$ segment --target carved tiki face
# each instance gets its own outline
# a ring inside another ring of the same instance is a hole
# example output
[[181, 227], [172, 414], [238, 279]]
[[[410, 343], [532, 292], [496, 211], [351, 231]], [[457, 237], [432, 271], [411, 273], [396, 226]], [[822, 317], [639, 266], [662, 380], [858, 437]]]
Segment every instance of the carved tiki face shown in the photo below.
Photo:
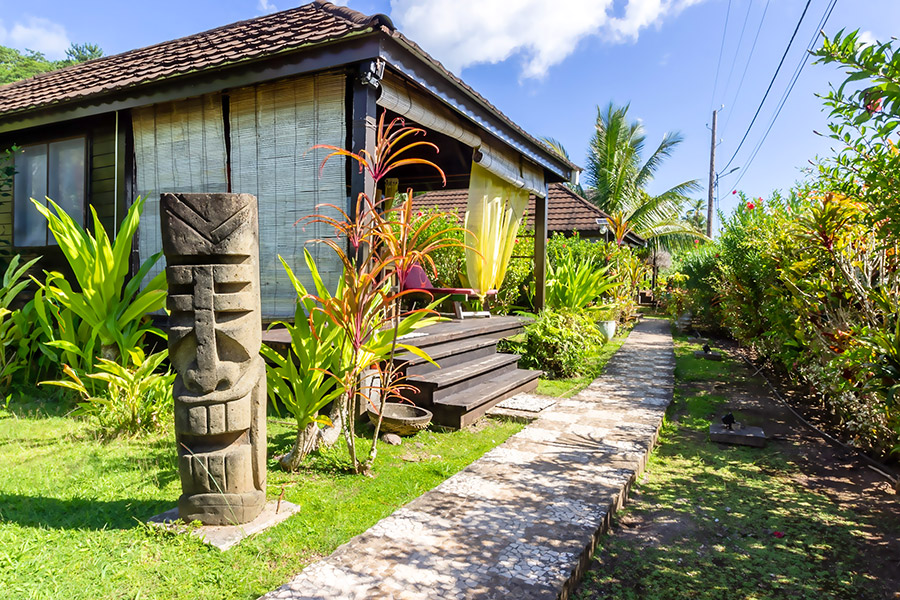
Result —
[[[162, 197], [163, 237], [168, 266], [170, 325], [170, 357], [176, 372], [182, 375], [183, 394], [198, 396], [211, 394], [241, 396], [242, 380], [258, 353], [261, 341], [259, 288], [256, 243], [257, 218], [252, 196], [229, 194], [167, 194]], [[254, 235], [246, 235], [247, 228], [253, 230]]]

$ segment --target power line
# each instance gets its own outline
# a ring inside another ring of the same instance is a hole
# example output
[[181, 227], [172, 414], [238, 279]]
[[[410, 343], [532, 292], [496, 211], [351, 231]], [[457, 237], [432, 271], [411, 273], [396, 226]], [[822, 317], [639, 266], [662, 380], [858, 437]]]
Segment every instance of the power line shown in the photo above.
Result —
[[722, 170], [727, 169], [733, 161], [743, 144], [746, 140], [772, 88], [802, 23], [810, 5], [812, 0], [807, 0], [806, 4], [785, 51], [782, 57], [766, 91], [747, 129], [734, 153]]
[[750, 166], [757, 155], [773, 127], [797, 81], [804, 68], [809, 61], [811, 51], [815, 44], [819, 34], [824, 28], [836, 5], [837, 0], [830, 0], [830, 4], [826, 8], [820, 21], [818, 26], [815, 30], [800, 63], [795, 71], [790, 84], [781, 98], [778, 107], [771, 120], [764, 134], [753, 150], [738, 179], [732, 187], [736, 189], [740, 181], [748, 171]]
[[723, 96], [727, 95], [737, 58], [740, 50], [748, 20], [753, 3], [748, 1], [747, 11], [743, 20], [741, 31], [734, 53], [725, 86], [723, 89]]
[[732, 0], [729, 0], [727, 7], [721, 42], [719, 55], [717, 63], [717, 67], [710, 102], [709, 112], [711, 112], [713, 104], [714, 104], [722, 58], [726, 36]]
[[[769, 6], [770, 0], [767, 0], [763, 10], [755, 36], [737, 88], [732, 101], [728, 106], [735, 106], [744, 82], [746, 74], [752, 59], [755, 49], [764, 21]], [[736, 111], [732, 110], [726, 115], [725, 123], [722, 131], [726, 130], [730, 121], [730, 116]], [[752, 2], [749, 4], [752, 6]]]

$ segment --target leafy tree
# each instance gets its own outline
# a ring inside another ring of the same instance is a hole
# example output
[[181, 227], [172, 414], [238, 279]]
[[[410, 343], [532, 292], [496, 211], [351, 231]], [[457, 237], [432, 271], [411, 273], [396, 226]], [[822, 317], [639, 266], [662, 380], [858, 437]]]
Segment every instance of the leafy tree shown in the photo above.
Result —
[[619, 108], [611, 103], [604, 109], [598, 108], [596, 130], [590, 145], [587, 159], [586, 178], [590, 191], [588, 199], [610, 215], [610, 225], [620, 243], [629, 230], [646, 239], [657, 239], [662, 247], [689, 243], [703, 235], [694, 225], [685, 221], [681, 216], [688, 194], [700, 188], [696, 180], [685, 181], [654, 197], [645, 190], [662, 163], [683, 140], [679, 133], [667, 133], [645, 162], [642, 158], [646, 137], [641, 123], [628, 120], [628, 105]]
[[104, 56], [101, 48], [94, 44], [77, 44], [73, 43], [66, 52], [67, 59], [56, 61], [48, 59], [43, 53], [27, 49], [23, 51], [0, 45], [0, 85], [6, 84], [65, 67]]
[[82, 44], [72, 43], [66, 51], [67, 61], [74, 64], [100, 58], [104, 55], [102, 50], [98, 45], [86, 43]]

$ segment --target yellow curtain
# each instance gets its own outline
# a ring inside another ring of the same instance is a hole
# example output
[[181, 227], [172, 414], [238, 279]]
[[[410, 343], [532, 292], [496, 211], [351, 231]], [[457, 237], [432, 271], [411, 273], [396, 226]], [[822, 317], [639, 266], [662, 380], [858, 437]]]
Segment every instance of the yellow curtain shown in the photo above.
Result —
[[465, 222], [466, 234], [466, 254], [466, 269], [469, 285], [483, 296], [486, 292], [499, 288], [505, 275], [514, 246], [517, 233], [528, 202], [529, 192], [514, 186], [474, 162], [471, 173]]

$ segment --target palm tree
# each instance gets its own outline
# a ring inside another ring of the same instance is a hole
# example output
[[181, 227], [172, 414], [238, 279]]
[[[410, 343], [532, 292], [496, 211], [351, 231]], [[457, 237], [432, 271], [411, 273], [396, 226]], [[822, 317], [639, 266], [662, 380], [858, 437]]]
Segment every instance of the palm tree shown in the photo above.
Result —
[[610, 215], [610, 226], [619, 244], [629, 231], [649, 240], [654, 238], [661, 247], [670, 247], [688, 243], [704, 234], [682, 218], [682, 209], [689, 193], [700, 188], [696, 180], [685, 181], [656, 196], [650, 195], [645, 189], [662, 163], [682, 141], [680, 133], [666, 133], [659, 145], [642, 164], [642, 156], [646, 135], [640, 122], [630, 122], [627, 115], [629, 106], [617, 107], [611, 103], [603, 110], [599, 108], [595, 134], [590, 144], [587, 162], [586, 176], [589, 192], [588, 199]]
[[690, 202], [684, 216], [685, 221], [694, 225], [696, 229], [704, 231], [706, 227], [707, 213], [707, 201], [701, 198], [689, 200]]
[[[551, 150], [564, 159], [570, 162], [573, 162], [567, 150], [561, 142], [555, 138], [548, 136], [540, 138], [542, 142], [548, 146]], [[564, 186], [573, 191], [580, 196], [585, 197], [585, 191], [581, 184], [573, 184], [567, 181], [563, 183]]]

